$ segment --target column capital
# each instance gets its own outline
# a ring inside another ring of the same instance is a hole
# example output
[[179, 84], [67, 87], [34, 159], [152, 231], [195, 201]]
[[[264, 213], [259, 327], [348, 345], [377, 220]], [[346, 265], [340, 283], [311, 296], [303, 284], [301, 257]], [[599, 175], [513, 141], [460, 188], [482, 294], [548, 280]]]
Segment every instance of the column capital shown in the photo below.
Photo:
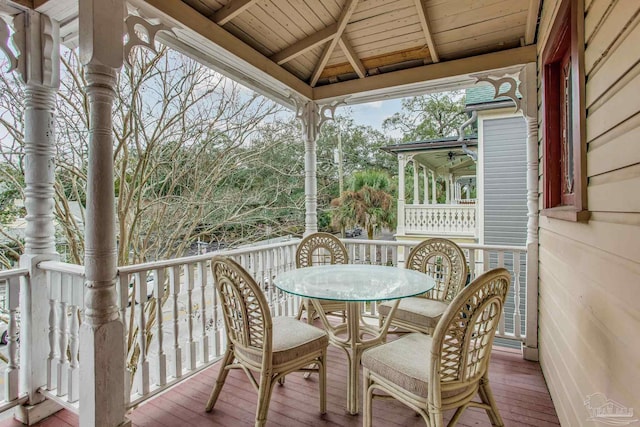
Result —
[[316, 140], [323, 125], [330, 120], [335, 120], [335, 111], [338, 106], [345, 104], [345, 100], [337, 100], [327, 104], [321, 105], [313, 101], [302, 101], [298, 98], [290, 95], [289, 98], [293, 103], [296, 109], [296, 117], [300, 122], [302, 127], [302, 131], [307, 140]]
[[[60, 84], [59, 75], [59, 24], [46, 15], [33, 11], [26, 11], [15, 16], [12, 23], [14, 34], [9, 38], [9, 26], [5, 23], [0, 24], [0, 35], [3, 44], [0, 48], [6, 55], [11, 65], [9, 71], [15, 70], [23, 84], [30, 86], [38, 86], [57, 90]], [[10, 39], [18, 52], [17, 56], [13, 54], [8, 45]]]
[[118, 69], [123, 65], [124, 55], [123, 43], [125, 14], [126, 10], [124, 1], [82, 0], [79, 4], [79, 40], [80, 60], [83, 65], [101, 65], [112, 68]]
[[[515, 112], [522, 112], [524, 116], [533, 117], [537, 116], [537, 76], [536, 63], [532, 62], [521, 66], [517, 72], [504, 74], [480, 73], [470, 76], [476, 79], [476, 83], [483, 81], [491, 84], [494, 89], [494, 99], [501, 97], [506, 97], [512, 100], [515, 104]], [[509, 86], [505, 89], [501, 89], [504, 84]], [[520, 92], [522, 98], [518, 97], [517, 92]]]

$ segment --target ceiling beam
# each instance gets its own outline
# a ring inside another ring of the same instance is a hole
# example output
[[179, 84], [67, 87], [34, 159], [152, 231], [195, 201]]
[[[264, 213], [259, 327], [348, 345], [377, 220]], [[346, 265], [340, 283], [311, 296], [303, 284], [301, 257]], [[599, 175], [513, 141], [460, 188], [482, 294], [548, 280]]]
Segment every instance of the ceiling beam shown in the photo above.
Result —
[[429, 50], [430, 55], [431, 59], [434, 63], [439, 61], [439, 57], [437, 53], [429, 25], [427, 12], [424, 0], [414, 0], [421, 26], [423, 30]]
[[448, 78], [524, 64], [537, 61], [536, 45], [531, 45], [461, 59], [446, 61], [398, 71], [372, 76], [362, 79], [352, 80], [313, 88], [313, 100], [327, 100], [350, 95], [362, 92], [387, 89], [401, 86], [433, 80]]
[[227, 4], [214, 13], [213, 20], [216, 24], [221, 26], [225, 24], [243, 12], [251, 6], [257, 2], [257, 0], [232, 0]]
[[319, 45], [324, 43], [334, 38], [336, 34], [338, 26], [337, 23], [329, 26], [293, 44], [279, 52], [271, 56], [270, 59], [280, 65], [289, 61], [298, 56], [303, 54]]
[[534, 42], [536, 33], [538, 20], [538, 16], [540, 9], [540, 0], [529, 0], [529, 4], [525, 32], [525, 44], [528, 45], [532, 44]]
[[275, 80], [297, 92], [308, 99], [312, 98], [312, 91], [310, 87], [296, 76], [275, 63], [247, 44], [237, 38], [209, 19], [181, 1], [169, 0], [140, 0], [135, 2], [148, 5], [156, 9], [165, 22], [175, 27], [188, 29], [209, 42], [243, 61], [252, 67], [265, 73]]
[[362, 62], [358, 57], [355, 51], [344, 33], [338, 42], [341, 49], [347, 58], [349, 62], [355, 71], [359, 78], [363, 78], [366, 76], [367, 72]]
[[358, 0], [347, 0], [344, 8], [337, 22], [337, 29], [334, 37], [326, 46], [311, 76], [310, 82], [310, 86], [315, 86], [321, 74], [343, 33], [351, 16], [355, 10], [358, 4]]

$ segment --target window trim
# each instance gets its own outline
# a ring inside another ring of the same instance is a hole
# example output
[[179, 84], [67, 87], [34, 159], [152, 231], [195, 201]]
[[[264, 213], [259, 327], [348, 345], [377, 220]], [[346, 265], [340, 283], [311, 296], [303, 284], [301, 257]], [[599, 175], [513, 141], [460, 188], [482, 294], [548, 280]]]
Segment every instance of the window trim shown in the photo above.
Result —
[[[590, 215], [587, 206], [586, 139], [585, 79], [584, 64], [584, 0], [562, 0], [560, 7], [552, 25], [547, 41], [541, 55], [541, 64], [543, 119], [544, 148], [543, 155], [543, 208], [540, 215], [570, 221], [588, 221]], [[571, 102], [572, 118], [573, 176], [574, 193], [573, 200], [566, 205], [562, 204], [563, 196], [561, 188], [560, 151], [561, 145], [559, 139], [559, 98], [560, 94], [552, 89], [557, 86], [559, 77], [557, 69], [562, 53], [570, 49], [572, 96]]]

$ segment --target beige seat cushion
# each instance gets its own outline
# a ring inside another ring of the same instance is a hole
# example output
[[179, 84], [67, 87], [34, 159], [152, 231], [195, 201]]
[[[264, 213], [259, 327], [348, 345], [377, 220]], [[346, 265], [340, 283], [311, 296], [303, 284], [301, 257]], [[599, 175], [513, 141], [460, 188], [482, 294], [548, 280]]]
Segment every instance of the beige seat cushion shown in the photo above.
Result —
[[362, 356], [362, 365], [374, 373], [398, 385], [409, 392], [427, 398], [430, 367], [432, 338], [428, 335], [419, 333], [413, 333], [391, 342], [366, 350]]
[[[307, 354], [309, 354], [328, 346], [328, 336], [326, 331], [311, 325], [302, 322], [290, 317], [272, 317], [273, 325], [273, 339], [272, 343], [273, 355], [273, 362], [274, 367], [297, 359]], [[262, 356], [249, 353], [243, 353], [249, 358], [259, 363]]]
[[[421, 297], [402, 298], [398, 307], [395, 313], [394, 319], [428, 328], [435, 328], [442, 315], [448, 306], [446, 303]], [[380, 313], [384, 316], [388, 315], [394, 302], [388, 301], [381, 304], [378, 309]]]

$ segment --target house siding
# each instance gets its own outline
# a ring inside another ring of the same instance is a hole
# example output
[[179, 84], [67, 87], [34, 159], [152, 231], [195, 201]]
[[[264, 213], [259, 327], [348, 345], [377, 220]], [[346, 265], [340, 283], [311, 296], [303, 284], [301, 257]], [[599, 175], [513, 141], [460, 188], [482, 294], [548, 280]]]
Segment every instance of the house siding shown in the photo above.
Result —
[[483, 124], [484, 187], [484, 244], [524, 246], [526, 242], [527, 212], [526, 199], [527, 195], [526, 182], [526, 133], [524, 117], [512, 117], [510, 118], [484, 119]]
[[[482, 199], [482, 244], [508, 246], [525, 246], [527, 225], [526, 152], [526, 130], [524, 118], [520, 116], [503, 117], [512, 114], [513, 108], [482, 114], [478, 117], [482, 122], [480, 139], [483, 170]], [[526, 261], [523, 257], [520, 261], [520, 298], [519, 313], [526, 313]], [[515, 292], [510, 292], [505, 303], [505, 326], [509, 331], [514, 329]], [[512, 269], [514, 260], [508, 256], [504, 259], [505, 268]], [[490, 254], [489, 265], [498, 265], [497, 254]], [[520, 328], [524, 331], [527, 315], [522, 315]]]
[[[591, 217], [588, 223], [579, 223], [544, 217], [540, 217], [539, 288], [539, 340], [540, 362], [562, 425], [585, 425], [589, 416], [584, 402], [591, 394], [599, 392], [624, 406], [640, 412], [640, 191], [640, 95], [640, 2], [628, 0], [590, 0], [585, 3], [585, 38], [587, 174], [588, 178], [587, 197]], [[538, 37], [538, 53], [542, 52], [559, 5], [558, 1], [546, 0], [543, 5]], [[544, 127], [542, 109], [538, 113], [541, 139]], [[543, 170], [543, 149], [540, 143], [540, 170]], [[538, 92], [540, 106], [542, 87], [540, 82]]]

